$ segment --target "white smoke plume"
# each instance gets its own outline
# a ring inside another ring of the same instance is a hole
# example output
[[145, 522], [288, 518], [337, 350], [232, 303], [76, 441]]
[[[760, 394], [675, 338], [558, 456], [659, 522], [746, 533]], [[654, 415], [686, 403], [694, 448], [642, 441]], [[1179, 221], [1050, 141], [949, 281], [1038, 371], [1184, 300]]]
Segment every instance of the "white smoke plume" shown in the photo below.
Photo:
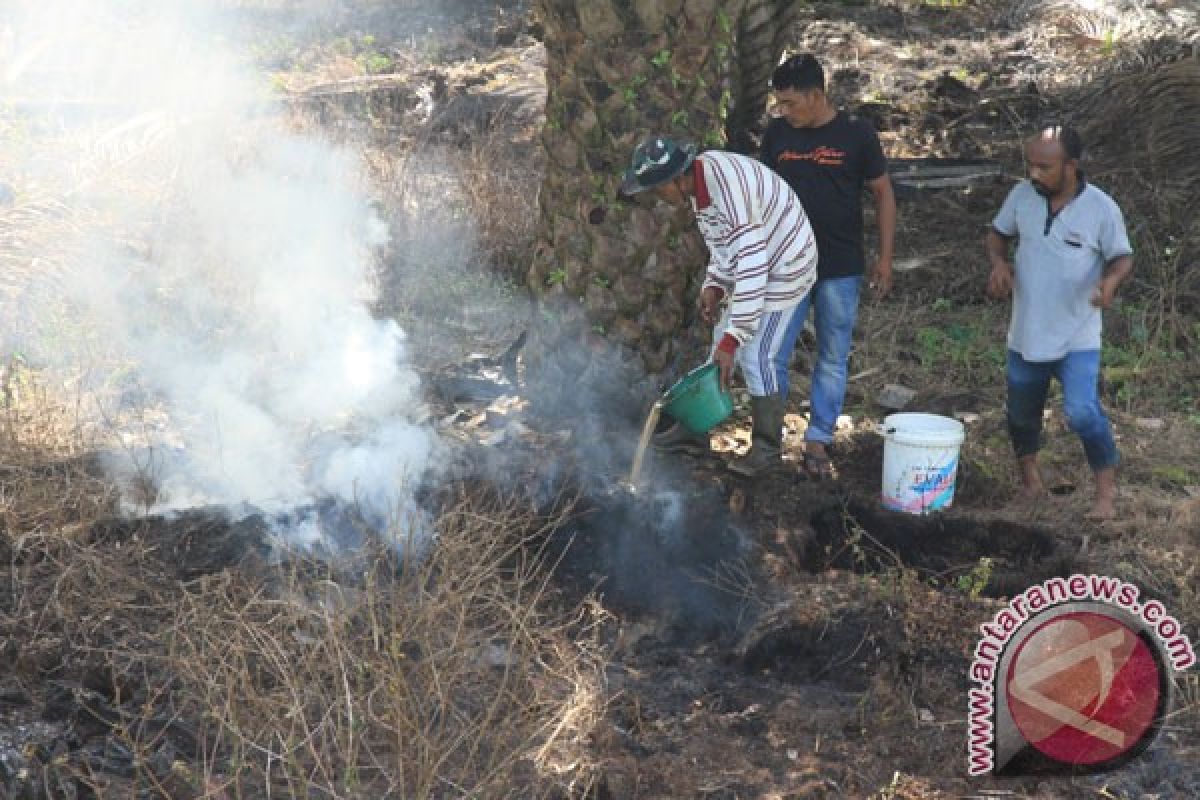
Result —
[[33, 2], [0, 5], [0, 154], [0, 182], [11, 185], [17, 207], [39, 208], [29, 277], [16, 304], [6, 309], [0, 334], [45, 369], [87, 369], [90, 387], [122, 400], [104, 409], [125, 444], [115, 462], [125, 478], [147, 474], [157, 491], [149, 512], [213, 504], [283, 511], [330, 498], [357, 504], [380, 520], [411, 507], [411, 488], [431, 462], [437, 442], [428, 428], [415, 423], [417, 376], [406, 363], [404, 336], [394, 323], [371, 315], [373, 261], [389, 234], [372, 207], [355, 154], [296, 131], [271, 95], [269, 79], [240, 60], [214, 2]]

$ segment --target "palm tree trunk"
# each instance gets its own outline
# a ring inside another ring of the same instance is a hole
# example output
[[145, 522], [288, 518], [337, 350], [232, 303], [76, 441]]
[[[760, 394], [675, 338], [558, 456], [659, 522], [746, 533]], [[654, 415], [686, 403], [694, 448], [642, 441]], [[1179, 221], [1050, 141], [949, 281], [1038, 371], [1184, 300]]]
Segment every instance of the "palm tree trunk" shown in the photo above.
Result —
[[[636, 363], [644, 373], [665, 382], [703, 358], [692, 307], [708, 254], [690, 216], [644, 200], [621, 202], [616, 191], [634, 145], [646, 135], [660, 133], [689, 138], [705, 148], [726, 148], [730, 127], [742, 127], [765, 97], [765, 80], [775, 63], [778, 32], [769, 24], [780, 6], [796, 4], [772, 0], [536, 0], [547, 51], [548, 98], [543, 142], [548, 161], [539, 199], [541, 235], [527, 280], [542, 309], [530, 356], [560, 372], [551, 381], [574, 381], [598, 353], [614, 354], [616, 363]], [[729, 119], [738, 87], [762, 82], [761, 96], [742, 98], [736, 123]], [[736, 59], [739, 31], [742, 53], [764, 45], [771, 54]], [[563, 359], [563, 344], [584, 344], [573, 358]], [[554, 351], [555, 359], [537, 357]]]

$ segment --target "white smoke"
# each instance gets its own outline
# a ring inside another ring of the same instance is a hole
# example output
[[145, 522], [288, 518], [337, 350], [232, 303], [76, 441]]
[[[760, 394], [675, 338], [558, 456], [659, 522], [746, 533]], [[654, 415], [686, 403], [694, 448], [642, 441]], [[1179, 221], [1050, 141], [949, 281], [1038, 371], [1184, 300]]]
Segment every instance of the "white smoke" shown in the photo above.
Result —
[[437, 442], [427, 427], [415, 424], [417, 378], [405, 359], [403, 334], [393, 322], [372, 318], [372, 264], [389, 234], [372, 207], [354, 154], [295, 131], [271, 96], [269, 78], [237, 60], [211, 2], [16, 2], [0, 22], [0, 110], [1, 167], [23, 202], [54, 206], [60, 222], [42, 240], [54, 244], [56, 267], [25, 295], [4, 336], [20, 342], [47, 368], [84, 367], [92, 372], [91, 386], [118, 390], [125, 403], [105, 409], [126, 445], [115, 463], [127, 479], [146, 474], [157, 489], [151, 512], [210, 504], [284, 510], [331, 497], [362, 506], [378, 519], [410, 507], [411, 487], [430, 463]]

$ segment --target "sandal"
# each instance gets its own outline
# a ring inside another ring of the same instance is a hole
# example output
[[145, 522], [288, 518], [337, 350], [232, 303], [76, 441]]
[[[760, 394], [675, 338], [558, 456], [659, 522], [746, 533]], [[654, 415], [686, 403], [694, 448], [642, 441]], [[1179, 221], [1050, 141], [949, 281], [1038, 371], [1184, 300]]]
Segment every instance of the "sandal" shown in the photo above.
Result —
[[806, 451], [802, 459], [802, 467], [806, 475], [811, 479], [819, 481], [827, 479], [834, 479], [835, 475], [832, 462], [828, 455], [811, 453]]

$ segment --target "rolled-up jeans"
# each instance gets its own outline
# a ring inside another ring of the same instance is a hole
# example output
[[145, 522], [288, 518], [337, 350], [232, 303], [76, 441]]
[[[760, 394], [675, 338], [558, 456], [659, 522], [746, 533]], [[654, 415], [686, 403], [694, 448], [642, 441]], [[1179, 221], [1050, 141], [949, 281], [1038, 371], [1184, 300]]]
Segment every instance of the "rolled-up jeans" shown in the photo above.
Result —
[[1015, 454], [1018, 458], [1035, 454], [1040, 449], [1044, 408], [1051, 379], [1057, 377], [1063, 389], [1063, 411], [1069, 427], [1080, 438], [1090, 467], [1095, 471], [1114, 466], [1119, 462], [1119, 455], [1112, 432], [1111, 425], [1100, 404], [1098, 393], [1100, 350], [1073, 351], [1057, 361], [1029, 362], [1015, 351], [1009, 349], [1007, 360], [1008, 428]]
[[805, 296], [792, 320], [788, 338], [793, 344], [804, 325], [811, 305], [813, 309], [817, 346], [816, 360], [813, 371], [810, 401], [811, 410], [809, 423], [804, 436], [805, 440], [825, 444], [833, 442], [836, 421], [842, 411], [848, 378], [848, 360], [852, 344], [853, 329], [856, 323], [862, 275], [819, 279], [812, 290]]

